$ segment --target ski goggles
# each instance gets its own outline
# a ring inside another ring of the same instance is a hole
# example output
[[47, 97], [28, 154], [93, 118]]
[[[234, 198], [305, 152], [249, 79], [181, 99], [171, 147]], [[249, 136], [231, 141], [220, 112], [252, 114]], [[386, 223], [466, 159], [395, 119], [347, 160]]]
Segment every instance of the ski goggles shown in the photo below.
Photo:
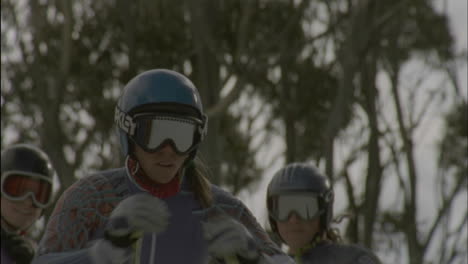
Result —
[[305, 193], [301, 194], [299, 193], [297, 194], [283, 194], [272, 197], [272, 206], [270, 216], [277, 221], [287, 221], [292, 213], [295, 213], [300, 219], [305, 220], [312, 220], [318, 217], [322, 212], [319, 206], [319, 197], [316, 195]]
[[163, 116], [151, 114], [142, 114], [136, 115], [133, 119], [134, 123], [134, 133], [129, 137], [147, 152], [155, 152], [162, 148], [164, 145], [169, 144], [172, 146], [176, 153], [183, 155], [192, 151], [198, 144], [200, 142], [203, 135], [203, 122], [198, 119], [189, 117]]
[[15, 201], [24, 200], [31, 195], [34, 205], [40, 208], [46, 208], [51, 204], [52, 200], [52, 180], [42, 175], [38, 174], [30, 173], [26, 173], [22, 171], [9, 171], [1, 175], [1, 194], [8, 199]]

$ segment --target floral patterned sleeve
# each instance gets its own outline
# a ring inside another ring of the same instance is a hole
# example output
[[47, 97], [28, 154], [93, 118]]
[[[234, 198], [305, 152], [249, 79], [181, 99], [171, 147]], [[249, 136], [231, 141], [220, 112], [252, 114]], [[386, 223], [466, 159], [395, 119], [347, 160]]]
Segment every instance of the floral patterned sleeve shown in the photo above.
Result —
[[[70, 255], [78, 254], [76, 251], [87, 247], [92, 240], [101, 237], [103, 232], [103, 227], [116, 204], [121, 200], [115, 187], [108, 180], [101, 176], [97, 175], [79, 180], [66, 190], [57, 202], [53, 212], [49, 219], [45, 232], [40, 242], [38, 252], [38, 257], [49, 254], [56, 255], [65, 252]], [[53, 263], [67, 263], [64, 260]]]

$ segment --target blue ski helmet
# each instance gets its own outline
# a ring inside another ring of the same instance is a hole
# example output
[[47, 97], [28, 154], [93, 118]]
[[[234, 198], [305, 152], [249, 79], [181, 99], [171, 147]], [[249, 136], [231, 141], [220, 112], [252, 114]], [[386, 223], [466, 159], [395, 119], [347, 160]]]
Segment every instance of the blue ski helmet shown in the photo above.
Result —
[[117, 104], [114, 119], [116, 123], [122, 149], [124, 156], [129, 155], [131, 151], [130, 144], [130, 132], [135, 126], [132, 119], [137, 113], [170, 113], [197, 118], [201, 121], [197, 131], [196, 144], [191, 152], [193, 158], [199, 144], [203, 139], [206, 134], [207, 128], [207, 116], [204, 114], [200, 95], [197, 89], [191, 81], [183, 75], [177, 72], [165, 69], [153, 69], [142, 73], [131, 79], [124, 88], [123, 92]]
[[319, 209], [321, 210], [320, 221], [321, 230], [324, 231], [329, 228], [333, 217], [333, 212], [334, 192], [326, 176], [320, 173], [316, 167], [312, 165], [304, 163], [292, 163], [287, 165], [275, 173], [268, 186], [267, 191], [267, 206], [270, 225], [274, 233], [279, 236], [276, 224], [276, 222], [272, 216], [273, 198], [276, 196], [283, 194], [288, 194], [296, 192], [301, 193], [309, 193], [317, 195]]

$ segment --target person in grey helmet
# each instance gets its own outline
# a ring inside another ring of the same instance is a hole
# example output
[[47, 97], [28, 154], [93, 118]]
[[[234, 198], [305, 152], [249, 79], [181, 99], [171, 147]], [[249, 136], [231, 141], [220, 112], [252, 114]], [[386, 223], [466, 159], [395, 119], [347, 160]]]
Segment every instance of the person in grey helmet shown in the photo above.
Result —
[[43, 151], [32, 145], [28, 144], [15, 144], [4, 149], [1, 154], [1, 264], [28, 264], [32, 261], [35, 251], [36, 245], [35, 241], [28, 237], [28, 231], [30, 228], [42, 214], [43, 210], [51, 205], [53, 201], [53, 176], [55, 172], [48, 157]]
[[77, 181], [63, 193], [56, 205], [39, 246], [38, 254], [33, 263], [56, 264], [92, 263], [119, 264], [125, 263], [152, 264], [189, 264], [222, 263], [226, 260], [241, 263], [286, 263], [291, 259], [273, 243], [244, 204], [234, 196], [209, 182], [197, 157], [198, 148], [207, 134], [207, 117], [203, 110], [201, 98], [195, 85], [185, 76], [175, 71], [164, 69], [154, 69], [140, 73], [126, 84], [116, 105], [113, 117], [125, 161], [122, 167], [97, 172]]
[[274, 234], [289, 247], [289, 254], [294, 257], [297, 264], [380, 264], [380, 260], [369, 250], [358, 245], [344, 244], [336, 229], [331, 227], [333, 215], [334, 192], [326, 176], [320, 173], [318, 169], [312, 165], [304, 163], [290, 163], [276, 172], [270, 182], [267, 189], [267, 207], [270, 225]]

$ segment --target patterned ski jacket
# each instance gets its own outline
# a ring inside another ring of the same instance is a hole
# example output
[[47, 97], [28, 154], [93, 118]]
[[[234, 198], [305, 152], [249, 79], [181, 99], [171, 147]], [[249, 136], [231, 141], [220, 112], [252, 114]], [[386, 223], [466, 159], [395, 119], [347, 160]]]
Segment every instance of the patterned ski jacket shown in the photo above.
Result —
[[[113, 209], [124, 199], [130, 196], [143, 191], [128, 174], [125, 168], [120, 168], [101, 172], [79, 180], [64, 192], [58, 201], [46, 227], [45, 233], [40, 242], [37, 256], [33, 263], [59, 264], [92, 263], [87, 248], [94, 242], [104, 237], [104, 228]], [[162, 199], [168, 206], [171, 216], [168, 228], [160, 234], [144, 233], [140, 254], [141, 263], [193, 263], [197, 259], [201, 259], [206, 249], [200, 222], [223, 214], [227, 214], [242, 223], [251, 233], [259, 249], [266, 255], [284, 255], [276, 245], [272, 242], [245, 205], [239, 200], [227, 192], [218, 187], [212, 185], [213, 205], [208, 208], [203, 208], [193, 195], [186, 184], [182, 181], [180, 190], [176, 195]]]

